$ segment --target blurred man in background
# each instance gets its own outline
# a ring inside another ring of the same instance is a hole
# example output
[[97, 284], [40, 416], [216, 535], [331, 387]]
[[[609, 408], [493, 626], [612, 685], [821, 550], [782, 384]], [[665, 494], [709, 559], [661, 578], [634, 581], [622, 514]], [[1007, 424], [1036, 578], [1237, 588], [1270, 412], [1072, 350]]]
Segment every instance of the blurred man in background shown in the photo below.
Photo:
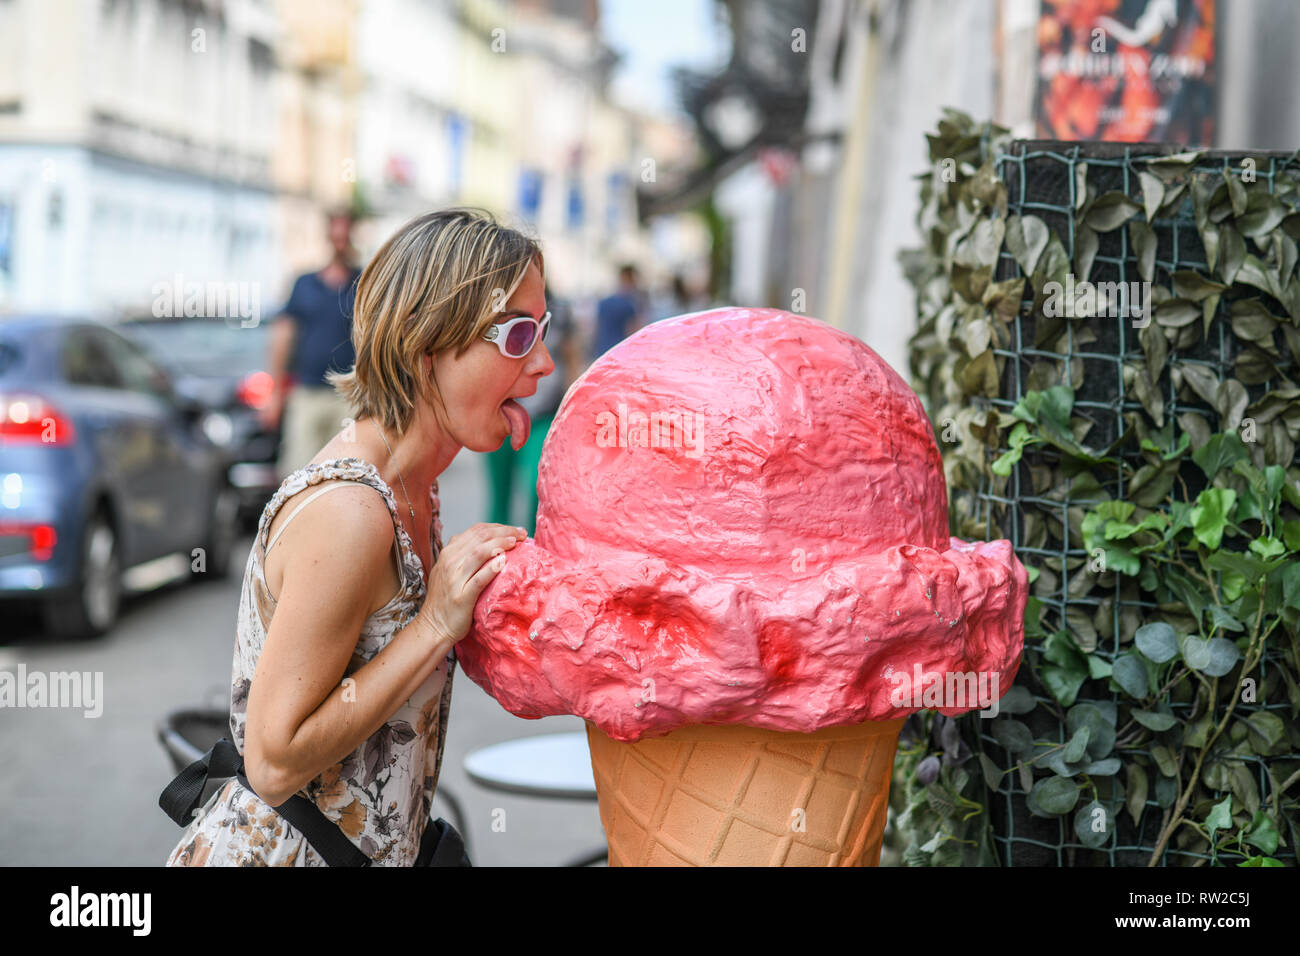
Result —
[[667, 318], [704, 310], [708, 305], [708, 298], [693, 291], [683, 275], [679, 272], [674, 273], [666, 290], [654, 300], [652, 311], [653, 317], [652, 321], [658, 321]]
[[530, 535], [534, 534], [538, 504], [537, 484], [541, 450], [548, 430], [567, 390], [585, 369], [576, 326], [569, 303], [554, 296], [548, 287], [544, 293], [552, 318], [544, 341], [555, 365], [553, 372], [541, 378], [535, 394], [518, 399], [530, 416], [531, 428], [528, 442], [516, 453], [507, 439], [498, 450], [485, 455], [491, 494], [489, 522], [514, 525], [511, 508], [517, 476], [524, 482], [526, 494], [526, 511], [524, 524]]
[[646, 298], [639, 285], [639, 272], [631, 263], [621, 266], [618, 273], [620, 285], [615, 292], [599, 301], [596, 308], [596, 326], [591, 357], [593, 361], [638, 329], [647, 319], [647, 305]]
[[342, 428], [351, 410], [324, 377], [331, 371], [347, 372], [356, 362], [351, 336], [356, 282], [361, 271], [356, 265], [351, 236], [354, 219], [350, 210], [340, 209], [328, 213], [328, 237], [333, 256], [323, 268], [297, 277], [288, 300], [271, 330], [269, 370], [274, 380], [274, 391], [261, 416], [266, 428], [281, 426], [281, 446], [278, 468], [281, 478], [304, 465]]

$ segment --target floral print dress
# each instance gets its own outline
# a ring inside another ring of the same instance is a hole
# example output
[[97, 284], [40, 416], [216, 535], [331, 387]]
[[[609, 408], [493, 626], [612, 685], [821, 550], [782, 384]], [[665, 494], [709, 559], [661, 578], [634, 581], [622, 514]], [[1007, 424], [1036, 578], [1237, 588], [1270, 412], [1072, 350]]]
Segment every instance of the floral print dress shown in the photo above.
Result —
[[[312, 801], [377, 866], [411, 866], [418, 855], [442, 761], [455, 660], [454, 651], [380, 729], [340, 763], [330, 767], [297, 792]], [[309, 486], [336, 479], [368, 484], [383, 496], [392, 517], [402, 557], [403, 585], [394, 597], [366, 620], [344, 676], [354, 673], [378, 653], [417, 614], [427, 592], [422, 563], [398, 517], [395, 496], [371, 463], [350, 457], [311, 464], [287, 477], [263, 511], [244, 574], [233, 655], [230, 728], [235, 748], [243, 755], [247, 697], [276, 605], [262, 574], [270, 525], [285, 500]], [[327, 866], [298, 830], [234, 777], [211, 795], [168, 858], [166, 866]], [[443, 542], [436, 479], [430, 490], [433, 517], [430, 530], [432, 560], [436, 563]]]

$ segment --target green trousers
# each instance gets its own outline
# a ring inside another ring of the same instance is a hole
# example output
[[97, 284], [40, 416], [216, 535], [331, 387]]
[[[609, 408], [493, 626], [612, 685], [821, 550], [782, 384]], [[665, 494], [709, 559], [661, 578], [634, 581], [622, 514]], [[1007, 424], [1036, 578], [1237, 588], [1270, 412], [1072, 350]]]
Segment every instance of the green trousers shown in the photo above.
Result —
[[[554, 416], [549, 415], [532, 421], [529, 440], [518, 452], [514, 451], [508, 438], [499, 449], [486, 455], [491, 497], [488, 521], [492, 523], [519, 525], [526, 528], [530, 536], [534, 534], [538, 504], [537, 485], [540, 456], [545, 437]], [[514, 521], [512, 514], [512, 505], [517, 479], [521, 479], [527, 491], [525, 521]]]

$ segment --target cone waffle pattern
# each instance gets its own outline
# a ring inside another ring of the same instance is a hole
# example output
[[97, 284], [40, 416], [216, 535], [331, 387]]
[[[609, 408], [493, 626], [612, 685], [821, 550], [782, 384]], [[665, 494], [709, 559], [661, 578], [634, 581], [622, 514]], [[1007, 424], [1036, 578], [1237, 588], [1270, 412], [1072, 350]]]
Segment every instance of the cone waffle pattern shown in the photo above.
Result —
[[602, 822], [607, 836], [610, 866], [871, 866], [878, 865], [894, 754], [903, 719], [824, 729], [810, 734], [785, 733], [742, 726], [688, 726], [665, 736], [628, 743], [614, 741], [588, 721], [587, 730]]

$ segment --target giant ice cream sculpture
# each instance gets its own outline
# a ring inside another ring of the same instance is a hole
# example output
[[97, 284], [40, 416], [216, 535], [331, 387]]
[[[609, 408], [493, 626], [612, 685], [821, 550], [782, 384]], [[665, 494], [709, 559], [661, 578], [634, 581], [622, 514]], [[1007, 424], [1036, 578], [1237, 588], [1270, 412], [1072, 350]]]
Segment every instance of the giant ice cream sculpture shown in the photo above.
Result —
[[[921, 403], [898, 375], [863, 342], [821, 321], [773, 309], [724, 308], [653, 323], [605, 354], [570, 388], [547, 436], [541, 459], [536, 537], [516, 547], [476, 605], [472, 630], [456, 651], [468, 676], [521, 718], [573, 713], [585, 718], [611, 864], [875, 865], [879, 858], [893, 756], [904, 717], [922, 707], [921, 691], [950, 674], [978, 675], [995, 700], [1012, 685], [1021, 652], [1028, 575], [1007, 541], [969, 544], [949, 537], [946, 490], [939, 452]], [[937, 706], [949, 716], [989, 705], [988, 692]]]

